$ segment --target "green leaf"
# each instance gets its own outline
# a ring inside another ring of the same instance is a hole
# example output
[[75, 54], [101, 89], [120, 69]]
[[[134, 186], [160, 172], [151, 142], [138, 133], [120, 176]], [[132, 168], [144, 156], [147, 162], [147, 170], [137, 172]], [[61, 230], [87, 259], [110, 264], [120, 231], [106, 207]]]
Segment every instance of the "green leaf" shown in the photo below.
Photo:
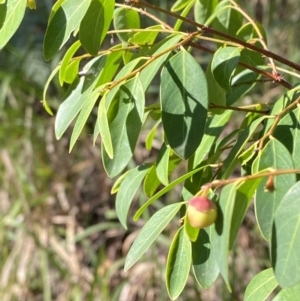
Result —
[[[160, 25], [156, 25], [146, 28], [150, 31], [142, 31], [137, 33], [135, 33], [133, 37], [129, 39], [129, 43], [135, 45], [152, 45], [154, 42], [158, 34], [160, 29], [162, 29], [162, 25], [158, 24]], [[151, 32], [151, 29], [152, 30], [154, 31]]]
[[109, 52], [107, 56], [106, 57], [106, 63], [101, 74], [97, 84], [96, 83], [96, 87], [106, 84], [112, 80], [120, 66], [122, 57], [122, 51], [118, 51], [116, 50], [121, 49], [121, 45], [118, 45], [109, 49], [113, 52]]
[[206, 118], [208, 101], [207, 85], [205, 76], [201, 68], [194, 58], [187, 51], [183, 50], [169, 60], [166, 64], [162, 71], [161, 77], [160, 94], [162, 113], [162, 121], [164, 130], [169, 144], [176, 154], [183, 159], [189, 158], [195, 151], [199, 145], [203, 136]]
[[157, 165], [156, 170], [158, 179], [160, 180], [163, 185], [167, 186], [169, 183], [168, 175], [169, 163], [169, 159], [171, 151], [171, 150], [164, 142], [158, 154], [157, 161]]
[[152, 197], [155, 192], [157, 189], [161, 184], [161, 183], [157, 176], [156, 165], [153, 165], [145, 177], [143, 188], [145, 193], [148, 197]]
[[116, 212], [119, 219], [124, 228], [127, 229], [127, 219], [129, 208], [132, 202], [133, 198], [145, 176], [149, 170], [151, 166], [150, 164], [144, 164], [146, 165], [139, 166], [133, 169], [128, 172], [126, 178], [122, 182], [118, 191], [116, 198]]
[[57, 66], [51, 73], [48, 78], [44, 86], [43, 93], [43, 98], [42, 102], [45, 109], [52, 117], [53, 115], [53, 113], [48, 105], [46, 98], [47, 91], [50, 84], [50, 83], [56, 74], [59, 70], [60, 66]]
[[182, 226], [176, 234], [171, 244], [169, 252], [167, 261], [166, 274], [166, 283], [169, 295], [172, 301], [173, 300], [177, 299], [183, 290], [186, 284], [188, 277], [190, 269], [191, 261], [191, 243]]
[[[238, 138], [235, 144], [232, 148], [226, 159], [224, 160], [222, 170], [224, 172], [222, 177], [225, 178], [229, 177], [232, 173], [238, 162], [238, 157], [253, 134], [257, 127], [261, 124], [263, 120], [267, 119], [267, 116], [262, 116], [262, 117], [255, 119], [250, 125], [245, 127], [243, 131], [239, 134]], [[249, 118], [251, 118], [251, 114], [250, 113]]]
[[97, 54], [102, 43], [105, 38], [111, 22], [113, 14], [115, 4], [115, 0], [92, 0], [92, 1], [80, 25], [79, 34], [80, 40], [85, 50], [89, 53], [93, 55]]
[[220, 135], [231, 116], [232, 115], [232, 111], [230, 110], [226, 110], [223, 114], [219, 115], [208, 116], [207, 119], [203, 137], [202, 140], [193, 157], [191, 157], [189, 161], [193, 162], [192, 163], [192, 167], [193, 169], [203, 162], [205, 158], [211, 150], [217, 139]]
[[105, 150], [107, 154], [110, 159], [113, 159], [114, 155], [114, 154], [111, 135], [109, 127], [107, 112], [106, 107], [106, 95], [108, 94], [104, 94], [100, 102], [98, 109], [98, 115], [97, 122], [102, 142], [102, 146]]
[[114, 182], [113, 187], [111, 189], [111, 194], [114, 194], [118, 192], [121, 184], [127, 175], [130, 170], [129, 170], [125, 172], [115, 181], [115, 184]]
[[65, 54], [61, 62], [61, 64], [59, 72], [59, 81], [61, 86], [62, 86], [65, 80], [65, 76], [66, 74], [67, 68], [73, 56], [74, 55], [81, 45], [80, 41], [76, 41], [73, 45], [69, 47], [69, 48]]
[[99, 91], [93, 91], [86, 99], [83, 105], [75, 124], [74, 127], [70, 141], [69, 153], [70, 152], [71, 152], [79, 136], [82, 131], [85, 124], [86, 124], [87, 120], [91, 113], [99, 96]]
[[104, 167], [107, 173], [111, 177], [115, 177], [124, 169], [132, 157], [142, 125], [145, 101], [144, 91], [141, 83], [139, 77], [135, 77], [119, 87], [110, 104], [107, 113], [108, 121], [113, 147], [113, 159], [110, 158], [105, 148], [102, 146], [102, 155]]
[[217, 6], [214, 11], [215, 16], [213, 16], [214, 21], [213, 22], [213, 28], [214, 28], [219, 31], [230, 34], [230, 35], [235, 36], [240, 27], [242, 26], [243, 22], [243, 16], [239, 12], [234, 9], [232, 9], [231, 5], [230, 0], [225, 0], [220, 2]]
[[300, 169], [300, 157], [298, 151], [300, 148], [300, 126], [299, 122], [300, 118], [300, 108], [298, 107], [297, 109], [284, 116], [279, 122], [273, 135], [277, 139], [286, 147], [292, 156], [295, 168]]
[[86, 75], [81, 77], [79, 82], [70, 94], [60, 106], [58, 110], [55, 122], [55, 134], [57, 139], [61, 138], [63, 134], [82, 108], [86, 99], [91, 93], [97, 83], [100, 71], [104, 65], [105, 61], [105, 57], [97, 57], [90, 61], [84, 68]]
[[65, 82], [71, 84], [78, 78], [79, 68], [80, 60], [76, 60], [78, 59], [74, 60], [67, 66], [65, 74], [64, 79]]
[[296, 182], [286, 193], [283, 197], [275, 213], [272, 234], [272, 242], [271, 246], [272, 262], [276, 278], [281, 288], [290, 287], [300, 282], [300, 264], [298, 258], [299, 258], [300, 238], [300, 208], [299, 204], [300, 186], [300, 182]]
[[219, 274], [219, 268], [216, 260], [212, 251], [211, 238], [212, 226], [201, 230], [196, 241], [192, 245], [192, 266], [195, 277], [197, 282], [202, 288], [207, 289], [215, 282]]
[[238, 64], [240, 56], [240, 50], [235, 47], [220, 47], [215, 53], [212, 60], [211, 66], [211, 70], [215, 79], [223, 89], [227, 90], [231, 90], [231, 80], [235, 70]]
[[146, 148], [146, 149], [150, 151], [152, 149], [152, 145], [153, 141], [154, 140], [158, 125], [159, 125], [161, 121], [160, 120], [157, 122], [156, 123], [148, 134], [146, 138], [145, 144]]
[[[151, 82], [162, 65], [167, 59], [170, 54], [171, 50], [170, 51], [160, 56], [149, 65], [141, 71], [140, 76], [141, 81], [143, 85], [144, 91], [146, 91], [149, 86]], [[165, 51], [171, 47], [177, 44], [182, 37], [182, 35], [180, 34], [175, 34], [177, 35], [173, 35], [169, 36], [158, 43], [153, 47], [149, 53], [149, 55], [154, 56], [156, 56]]]
[[[270, 113], [271, 116], [275, 116], [279, 113], [294, 101], [299, 97], [300, 97], [300, 87], [298, 86], [296, 86], [296, 87], [283, 94], [277, 101], [275, 101], [274, 105]], [[264, 133], [268, 133], [267, 132], [272, 125], [273, 125], [274, 121], [273, 119], [270, 119], [265, 122], [264, 131]]]
[[227, 286], [229, 291], [231, 291], [231, 287], [229, 282], [228, 265], [228, 256], [230, 245], [231, 226], [234, 209], [237, 186], [233, 183], [225, 186], [221, 191], [219, 200], [218, 205], [218, 216], [212, 231], [212, 242], [213, 248], [212, 248], [220, 270], [220, 272]]
[[241, 165], [245, 165], [248, 162], [256, 155], [256, 151], [258, 147], [259, 141], [260, 140], [258, 140], [242, 153], [239, 156], [239, 160], [240, 158]]
[[[259, 39], [259, 37], [255, 29], [254, 28], [252, 23], [246, 23], [238, 30], [237, 35], [238, 38], [254, 45], [258, 47], [263, 49], [263, 47]], [[255, 66], [256, 67], [260, 65], [263, 65], [265, 61], [265, 57], [259, 53], [248, 49], [243, 49], [241, 52], [240, 62], [246, 63], [247, 64], [251, 66]], [[256, 25], [260, 31], [266, 42], [266, 34], [264, 29], [260, 24], [256, 22]], [[241, 69], [244, 67], [240, 67]]]
[[78, 27], [85, 14], [90, 6], [91, 0], [65, 0], [61, 5], [55, 12], [53, 16], [51, 16], [46, 32], [44, 40], [44, 56], [46, 60], [50, 60], [57, 52], [66, 42], [69, 38], [71, 33]]
[[[269, 241], [271, 238], [273, 219], [277, 208], [285, 194], [296, 181], [296, 177], [295, 174], [287, 174], [274, 177], [274, 181], [275, 191], [271, 192], [269, 191], [265, 191], [265, 186], [268, 179], [264, 178], [261, 182], [256, 191], [255, 204], [255, 209], [257, 221], [260, 229], [264, 238]], [[285, 147], [277, 140], [272, 138], [265, 146], [261, 153], [259, 165], [259, 170], [263, 170], [268, 168], [283, 169], [293, 169], [294, 167], [291, 156]]]
[[272, 268], [269, 268], [257, 274], [251, 281], [248, 285], [245, 294], [244, 300], [247, 301], [258, 301], [256, 300], [262, 301], [266, 300], [273, 291], [278, 285]]
[[177, 0], [173, 5], [171, 8], [171, 11], [176, 12], [181, 10], [185, 8], [185, 5], [186, 7], [189, 3], [195, 1], [193, 0]]
[[[226, 93], [224, 89], [219, 85], [212, 73], [211, 65], [210, 63], [206, 71], [206, 76], [208, 91], [208, 100], [210, 105], [217, 105], [226, 106]], [[215, 109], [210, 109], [211, 112], [215, 114], [221, 114], [226, 110], [217, 108]]]
[[[114, 28], [117, 30], [133, 29], [137, 29], [140, 28], [140, 19], [139, 14], [137, 11], [129, 9], [130, 8], [117, 8], [114, 13], [113, 24], [114, 22]], [[128, 42], [129, 39], [133, 37], [134, 33], [126, 32], [118, 32], [117, 34], [119, 38], [122, 42]]]
[[226, 104], [227, 106], [231, 106], [233, 104], [252, 89], [256, 84], [257, 80], [262, 76], [258, 74], [257, 73], [247, 69], [241, 72], [232, 78], [231, 85], [231, 90], [226, 92]]
[[300, 290], [300, 283], [299, 283], [294, 286], [289, 288], [285, 288], [280, 291], [279, 294], [271, 301], [297, 301], [299, 300]]
[[126, 271], [132, 267], [140, 258], [147, 250], [154, 241], [163, 230], [169, 223], [177, 213], [180, 209], [183, 203], [177, 203], [170, 205], [166, 206], [158, 211], [149, 219], [140, 232], [132, 245], [126, 258], [124, 269]]
[[[124, 79], [124, 81], [123, 81], [118, 84], [112, 89], [107, 93], [106, 102], [106, 109], [108, 110], [113, 100], [116, 96], [117, 92], [119, 91], [121, 86], [123, 85], [127, 78], [126, 77], [133, 71], [140, 66], [141, 62], [145, 59], [140, 57], [141, 58], [137, 58], [127, 64], [120, 70], [116, 76], [115, 75], [114, 81], [118, 81]], [[109, 67], [107, 68], [112, 68], [108, 65]]]
[[195, 21], [201, 24], [207, 25], [209, 24], [205, 24], [205, 23], [212, 14], [212, 13], [215, 9], [218, 3], [218, 0], [196, 0], [196, 2], [194, 8]]
[[257, 188], [262, 179], [261, 178], [257, 178], [257, 179], [248, 180], [238, 186], [236, 193], [236, 200], [234, 204], [233, 212], [232, 217], [230, 233], [230, 238], [229, 249], [232, 249], [233, 244], [236, 238], [242, 222]]
[[[185, 18], [186, 18], [189, 13], [194, 5], [196, 0], [193, 0], [189, 1], [188, 5], [184, 7], [184, 8], [180, 15], [181, 16]], [[179, 19], [177, 19], [177, 20], [174, 26], [173, 25], [174, 31], [179, 31], [181, 26], [182, 26], [183, 22], [183, 20]]]
[[2, 49], [7, 43], [19, 27], [20, 24], [24, 16], [26, 8], [27, 2], [27, 0], [7, 0], [6, 2], [0, 5], [0, 49]]
[[160, 197], [169, 191], [173, 188], [180, 183], [184, 181], [190, 177], [194, 174], [208, 166], [202, 166], [198, 168], [190, 172], [189, 172], [182, 176], [178, 178], [158, 192], [145, 203], [139, 209], [134, 216], [134, 221], [138, 220], [139, 218], [148, 207]]

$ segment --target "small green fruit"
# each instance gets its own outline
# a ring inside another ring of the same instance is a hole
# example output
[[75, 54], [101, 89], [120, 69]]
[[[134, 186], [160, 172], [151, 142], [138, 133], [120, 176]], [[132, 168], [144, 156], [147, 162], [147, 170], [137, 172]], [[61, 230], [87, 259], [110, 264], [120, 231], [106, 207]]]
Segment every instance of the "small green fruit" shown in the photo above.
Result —
[[204, 228], [209, 226], [214, 223], [217, 217], [217, 209], [215, 204], [211, 200], [204, 196], [197, 196], [190, 200], [188, 205], [187, 212], [187, 216], [191, 225], [192, 226], [196, 228]]

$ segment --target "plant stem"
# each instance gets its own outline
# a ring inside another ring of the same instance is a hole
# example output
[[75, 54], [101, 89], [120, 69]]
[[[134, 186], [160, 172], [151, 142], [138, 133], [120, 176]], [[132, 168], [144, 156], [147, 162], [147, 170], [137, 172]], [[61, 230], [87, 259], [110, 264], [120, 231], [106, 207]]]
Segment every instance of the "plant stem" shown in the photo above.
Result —
[[143, 1], [137, 0], [130, 0], [130, 4], [148, 8], [161, 12], [174, 17], [199, 28], [204, 32], [210, 33], [224, 38], [254, 51], [262, 54], [269, 58], [271, 58], [295, 69], [300, 72], [300, 65], [297, 64], [286, 59], [285, 58], [270, 51], [263, 49], [232, 36], [214, 29], [210, 27], [206, 26], [172, 12], [164, 9], [152, 4], [147, 3]]
[[209, 183], [203, 185], [204, 187], [208, 187], [207, 186], [211, 188], [216, 187], [221, 187], [231, 183], [237, 182], [237, 184], [238, 184], [245, 181], [253, 179], [257, 179], [263, 177], [276, 176], [286, 174], [293, 174], [297, 173], [298, 174], [300, 173], [300, 169], [281, 169], [283, 170], [270, 169], [270, 171], [256, 173], [256, 174], [245, 176], [227, 179], [225, 180], [215, 180]]

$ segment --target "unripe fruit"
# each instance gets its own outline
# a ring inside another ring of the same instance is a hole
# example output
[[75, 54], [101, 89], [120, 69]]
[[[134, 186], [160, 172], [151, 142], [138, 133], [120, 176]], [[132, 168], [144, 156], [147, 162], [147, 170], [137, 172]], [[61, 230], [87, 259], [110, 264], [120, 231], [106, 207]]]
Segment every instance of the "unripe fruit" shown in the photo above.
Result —
[[189, 223], [195, 228], [204, 228], [209, 226], [215, 222], [217, 215], [217, 209], [215, 204], [211, 200], [204, 196], [197, 196], [192, 199], [189, 202], [187, 210], [187, 218], [189, 219]]

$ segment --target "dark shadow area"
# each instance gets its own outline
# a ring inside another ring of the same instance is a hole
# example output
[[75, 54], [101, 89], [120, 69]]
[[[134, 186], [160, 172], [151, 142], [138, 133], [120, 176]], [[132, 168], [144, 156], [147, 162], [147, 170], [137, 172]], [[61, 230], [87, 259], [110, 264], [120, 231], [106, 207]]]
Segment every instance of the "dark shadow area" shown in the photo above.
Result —
[[2, 28], [5, 21], [6, 16], [7, 12], [7, 2], [3, 2], [5, 3], [0, 4], [0, 31], [1, 29]]
[[218, 214], [217, 219], [215, 223], [215, 227], [216, 233], [220, 236], [221, 236], [223, 232], [224, 222], [224, 215], [221, 209], [219, 202], [215, 202], [217, 209]]
[[292, 155], [295, 150], [292, 148], [294, 148], [293, 141], [294, 143], [295, 133], [296, 130], [300, 131], [300, 125], [299, 121], [296, 116], [294, 110], [287, 115], [283, 118], [285, 122], [281, 124], [279, 123], [274, 133], [274, 137], [280, 141], [288, 150]]
[[211, 243], [210, 242], [209, 236], [205, 230], [201, 229], [199, 233], [198, 237], [196, 241], [192, 243], [192, 259], [193, 265], [200, 265], [206, 262], [209, 258], [211, 254], [211, 250], [210, 249], [207, 245]]

